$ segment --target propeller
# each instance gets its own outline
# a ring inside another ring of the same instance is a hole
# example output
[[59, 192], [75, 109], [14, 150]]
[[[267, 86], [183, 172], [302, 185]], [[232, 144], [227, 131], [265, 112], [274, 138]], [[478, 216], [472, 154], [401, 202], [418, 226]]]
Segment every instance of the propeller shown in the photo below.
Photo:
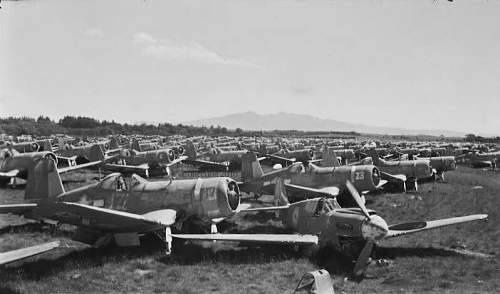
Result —
[[360, 195], [352, 183], [348, 180], [346, 182], [346, 186], [349, 191], [354, 199], [356, 203], [363, 213], [368, 220], [371, 220], [371, 218], [364, 204]]
[[380, 182], [381, 178], [380, 172], [379, 172], [378, 168], [376, 168], [374, 167], [372, 171], [372, 180], [375, 186], [378, 186]]
[[372, 240], [368, 240], [362, 250], [357, 260], [353, 269], [353, 275], [356, 277], [361, 276], [366, 268], [368, 264], [368, 260], [370, 257], [375, 242]]
[[175, 160], [175, 155], [173, 151], [174, 150], [169, 149], [168, 152], [168, 159], [170, 163], [172, 161]]
[[368, 211], [365, 206], [358, 192], [352, 183], [348, 179], [346, 182], [346, 186], [349, 191], [353, 197], [358, 206], [366, 218], [366, 220], [362, 222], [361, 229], [363, 238], [367, 241], [365, 245], [361, 251], [355, 264], [353, 271], [353, 275], [356, 277], [362, 275], [368, 264], [369, 259], [374, 245], [376, 241], [382, 239], [387, 236], [388, 231], [388, 227], [386, 222], [378, 215], [370, 216]]
[[232, 181], [227, 183], [229, 184], [227, 186], [228, 188], [227, 192], [228, 202], [231, 208], [231, 209], [235, 210], [237, 209], [240, 202], [240, 196], [239, 189], [236, 183], [237, 182]]

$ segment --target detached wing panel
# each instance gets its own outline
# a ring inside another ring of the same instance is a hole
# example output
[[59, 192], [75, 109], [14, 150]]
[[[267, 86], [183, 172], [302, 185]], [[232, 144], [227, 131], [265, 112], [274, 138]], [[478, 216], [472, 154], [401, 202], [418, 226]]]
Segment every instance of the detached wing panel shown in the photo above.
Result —
[[190, 240], [211, 241], [221, 241], [244, 242], [267, 243], [282, 243], [305, 244], [318, 244], [318, 236], [312, 235], [286, 234], [172, 234], [172, 237], [177, 238]]
[[467, 222], [478, 220], [486, 219], [488, 215], [486, 214], [476, 214], [478, 215], [473, 215], [443, 219], [431, 221], [412, 222], [394, 225], [390, 225], [387, 237], [394, 237], [418, 232], [426, 230], [434, 229], [446, 226]]
[[10, 251], [6, 252], [0, 253], [0, 265], [2, 265], [17, 261], [49, 251], [54, 249], [60, 246], [60, 241], [54, 241], [56, 242], [51, 242], [25, 248]]

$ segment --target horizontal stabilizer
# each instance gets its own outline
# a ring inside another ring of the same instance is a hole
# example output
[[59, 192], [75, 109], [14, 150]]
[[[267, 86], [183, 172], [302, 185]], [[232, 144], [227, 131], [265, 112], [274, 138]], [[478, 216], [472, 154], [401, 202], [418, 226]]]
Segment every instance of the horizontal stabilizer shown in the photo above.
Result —
[[50, 242], [38, 245], [20, 249], [10, 251], [6, 252], [0, 253], [0, 265], [2, 265], [17, 261], [49, 251], [54, 249], [60, 246], [60, 241], [53, 241], [55, 242]]
[[0, 172], [0, 177], [12, 178], [17, 176], [19, 174], [19, 170], [17, 169], [12, 170], [7, 172]]
[[282, 243], [305, 244], [318, 244], [318, 236], [314, 235], [285, 234], [172, 234], [172, 237], [177, 238], [190, 240], [211, 241], [221, 241], [244, 242], [269, 243]]
[[486, 219], [488, 215], [486, 214], [476, 214], [478, 215], [473, 215], [458, 217], [429, 221], [413, 222], [405, 223], [394, 225], [389, 226], [388, 231], [387, 237], [394, 237], [402, 235], [414, 233], [418, 232], [437, 228], [456, 224], [478, 220]]

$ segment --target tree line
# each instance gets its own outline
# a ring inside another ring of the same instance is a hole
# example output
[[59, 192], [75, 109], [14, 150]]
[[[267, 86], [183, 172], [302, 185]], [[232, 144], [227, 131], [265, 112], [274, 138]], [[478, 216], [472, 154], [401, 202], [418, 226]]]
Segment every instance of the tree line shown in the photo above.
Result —
[[129, 135], [133, 134], [154, 135], [174, 135], [197, 136], [203, 135], [218, 136], [302, 136], [350, 137], [354, 137], [360, 134], [354, 132], [311, 132], [291, 130], [258, 131], [244, 130], [240, 128], [230, 129], [220, 126], [203, 126], [199, 127], [195, 126], [179, 124], [163, 123], [156, 125], [143, 123], [139, 124], [118, 123], [114, 121], [98, 120], [90, 117], [80, 116], [66, 116], [56, 122], [46, 116], [39, 116], [38, 118], [24, 117], [14, 117], [0, 118], [0, 134], [4, 133], [17, 136], [21, 135], [48, 136], [55, 134], [65, 134], [73, 136], [104, 136], [118, 134]]

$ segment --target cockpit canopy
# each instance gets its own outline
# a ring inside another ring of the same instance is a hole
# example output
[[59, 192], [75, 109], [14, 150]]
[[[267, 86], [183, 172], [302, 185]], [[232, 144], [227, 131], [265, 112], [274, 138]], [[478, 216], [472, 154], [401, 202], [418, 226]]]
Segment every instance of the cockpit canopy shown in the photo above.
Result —
[[305, 209], [306, 213], [312, 216], [314, 215], [317, 216], [324, 214], [328, 214], [330, 212], [341, 208], [335, 198], [330, 198], [322, 197], [324, 198], [319, 198], [307, 200], [307, 205], [306, 203]]
[[114, 173], [107, 176], [101, 181], [100, 186], [103, 190], [114, 191], [121, 191], [128, 190], [128, 186], [122, 174], [118, 173]]

